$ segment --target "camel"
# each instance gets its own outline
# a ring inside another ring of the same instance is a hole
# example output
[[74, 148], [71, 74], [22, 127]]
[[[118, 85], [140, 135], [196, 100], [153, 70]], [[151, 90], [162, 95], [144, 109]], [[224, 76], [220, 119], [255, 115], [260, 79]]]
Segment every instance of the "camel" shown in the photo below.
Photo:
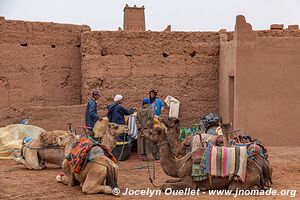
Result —
[[[77, 180], [82, 186], [82, 192], [86, 194], [94, 194], [99, 193], [112, 194], [112, 189], [119, 187], [117, 182], [118, 178], [118, 166], [110, 159], [103, 154], [99, 154], [94, 160], [88, 162], [85, 168], [78, 173], [74, 174], [72, 171], [67, 159], [65, 159], [62, 165], [64, 176], [58, 176], [57, 181], [69, 186], [74, 186]], [[105, 145], [110, 150], [112, 150], [116, 144], [115, 138], [119, 136], [128, 130], [126, 125], [119, 125], [112, 123], [108, 123], [107, 129], [101, 139], [103, 145]], [[66, 157], [72, 150], [72, 146], [77, 142], [75, 135], [73, 133], [69, 133], [69, 137], [68, 138], [63, 145], [66, 145], [65, 152]], [[95, 147], [91, 149], [92, 152]]]
[[[153, 128], [147, 136], [152, 142], [160, 147], [159, 151], [160, 153], [160, 163], [162, 168], [167, 175], [177, 178], [179, 178], [179, 180], [168, 181], [160, 187], [164, 191], [168, 188], [175, 190], [182, 190], [186, 188], [205, 190], [216, 189], [230, 189], [234, 191], [238, 188], [238, 189], [243, 190], [250, 189], [263, 188], [264, 185], [261, 185], [261, 183], [267, 183], [269, 178], [271, 180], [271, 170], [267, 170], [269, 169], [268, 163], [264, 160], [258, 159], [259, 155], [255, 155], [255, 158], [263, 163], [267, 169], [263, 171], [262, 167], [256, 164], [253, 160], [248, 158], [247, 167], [246, 172], [247, 176], [244, 182], [238, 182], [232, 181], [227, 177], [212, 177], [209, 179], [199, 182], [194, 182], [191, 175], [192, 173], [192, 164], [191, 153], [186, 154], [185, 156], [179, 159], [173, 156], [172, 153], [171, 143], [168, 138], [164, 129], [158, 128]], [[264, 176], [262, 181], [262, 172], [270, 173], [268, 175]], [[203, 149], [204, 154], [205, 149]]]
[[[181, 142], [179, 141], [180, 127], [180, 121], [178, 118], [174, 117], [163, 116], [159, 118], [160, 122], [164, 124], [167, 128], [167, 132], [166, 132], [168, 139], [170, 142], [171, 147], [173, 155], [177, 157], [177, 158], [181, 158], [185, 156], [187, 153], [191, 151], [191, 148], [192, 136], [188, 136], [185, 140]], [[227, 134], [227, 137], [225, 137], [226, 143], [229, 143], [228, 133], [230, 128], [231, 128], [231, 123], [225, 123], [221, 125], [224, 135]], [[220, 135], [217, 139], [214, 144], [219, 145], [223, 144], [223, 136]], [[201, 133], [202, 136], [207, 135], [209, 134]], [[203, 140], [203, 142], [207, 143], [209, 141]], [[245, 140], [248, 141], [250, 140]]]
[[39, 170], [46, 168], [45, 162], [56, 165], [61, 166], [64, 159], [64, 146], [60, 146], [56, 143], [59, 141], [64, 141], [68, 134], [66, 131], [61, 131], [57, 130], [52, 132], [43, 132], [35, 139], [28, 143], [24, 144], [21, 150], [21, 157], [15, 158], [15, 161], [19, 164], [25, 165], [28, 169]]

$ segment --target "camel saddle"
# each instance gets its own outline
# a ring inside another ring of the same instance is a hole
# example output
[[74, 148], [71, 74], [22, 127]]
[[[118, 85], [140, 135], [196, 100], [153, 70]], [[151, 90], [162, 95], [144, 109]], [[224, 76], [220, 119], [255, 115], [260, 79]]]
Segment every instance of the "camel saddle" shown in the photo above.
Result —
[[116, 159], [108, 148], [104, 145], [97, 143], [94, 142], [87, 138], [84, 137], [80, 138], [79, 142], [76, 142], [72, 149], [71, 153], [67, 155], [66, 159], [67, 159], [72, 169], [73, 174], [78, 173], [85, 168], [89, 160], [89, 154], [92, 148], [95, 147], [100, 147], [103, 151], [105, 156], [106, 156], [116, 163], [117, 160]]

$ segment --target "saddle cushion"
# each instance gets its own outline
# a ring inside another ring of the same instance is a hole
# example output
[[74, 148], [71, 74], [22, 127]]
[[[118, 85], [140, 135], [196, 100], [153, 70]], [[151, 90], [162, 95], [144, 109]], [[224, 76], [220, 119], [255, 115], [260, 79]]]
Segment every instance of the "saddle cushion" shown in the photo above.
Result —
[[[96, 157], [104, 154], [106, 156], [112, 160], [112, 161], [116, 162], [116, 158], [113, 155], [108, 149], [107, 147], [101, 144], [95, 143], [87, 138], [81, 137], [83, 138], [80, 138], [79, 142], [75, 143], [71, 152], [67, 157], [66, 159], [68, 160], [71, 167], [73, 173], [78, 173], [85, 168], [86, 165], [89, 160], [91, 161], [92, 160]], [[91, 149], [93, 148], [94, 150]]]

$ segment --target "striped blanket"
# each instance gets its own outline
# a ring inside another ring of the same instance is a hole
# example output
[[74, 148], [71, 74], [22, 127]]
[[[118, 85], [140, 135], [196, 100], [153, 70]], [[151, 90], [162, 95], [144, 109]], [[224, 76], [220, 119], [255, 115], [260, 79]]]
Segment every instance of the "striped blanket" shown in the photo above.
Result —
[[206, 154], [206, 173], [210, 175], [211, 176], [219, 176], [223, 177], [227, 176], [232, 177], [238, 177], [243, 183], [245, 180], [246, 175], [247, 157], [247, 147], [243, 146], [227, 147], [221, 146], [223, 147], [213, 146], [209, 145], [208, 147], [209, 149]]
[[205, 151], [206, 151], [204, 147], [202, 147], [202, 146], [199, 133], [198, 135], [194, 135], [192, 141], [192, 162], [193, 160], [192, 169], [192, 177], [193, 181], [202, 181], [207, 179], [207, 176], [205, 168], [206, 168]]
[[201, 133], [201, 137], [204, 143], [205, 142], [210, 142], [214, 144], [215, 144], [218, 138], [221, 137], [222, 137], [222, 136], [214, 134], [211, 134]]
[[128, 134], [131, 138], [136, 139], [138, 138], [138, 132], [136, 124], [136, 116], [130, 115], [128, 119]]

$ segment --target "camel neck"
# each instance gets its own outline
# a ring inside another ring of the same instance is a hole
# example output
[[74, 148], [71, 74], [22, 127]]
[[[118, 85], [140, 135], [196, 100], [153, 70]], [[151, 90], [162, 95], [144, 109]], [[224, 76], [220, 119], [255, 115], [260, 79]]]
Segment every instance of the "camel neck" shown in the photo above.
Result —
[[103, 137], [101, 141], [101, 143], [107, 147], [111, 152], [112, 150], [116, 144], [115, 140], [112, 136], [107, 133], [103, 136]]
[[66, 156], [71, 153], [71, 152], [73, 148], [72, 148], [75, 143], [76, 143], [76, 139], [74, 138], [70, 138], [70, 140], [67, 144], [65, 148], [65, 156]]
[[159, 147], [160, 159], [160, 163], [162, 168], [166, 174], [170, 176], [176, 177], [178, 176], [177, 163], [177, 162], [173, 155], [172, 156], [170, 145], [168, 141], [167, 140], [163, 140], [158, 144], [162, 144]]
[[173, 127], [168, 129], [169, 134], [167, 134], [167, 137], [170, 142], [170, 145], [175, 148], [180, 144], [179, 139], [179, 128], [177, 127]]

